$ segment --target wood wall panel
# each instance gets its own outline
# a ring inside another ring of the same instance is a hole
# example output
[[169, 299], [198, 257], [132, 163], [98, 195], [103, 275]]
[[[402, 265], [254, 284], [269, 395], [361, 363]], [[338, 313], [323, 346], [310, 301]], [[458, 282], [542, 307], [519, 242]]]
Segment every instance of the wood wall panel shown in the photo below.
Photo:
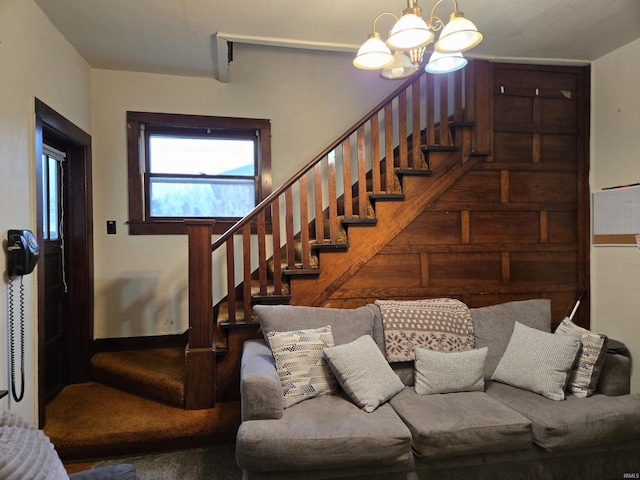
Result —
[[507, 94], [511, 89], [526, 90], [533, 90], [538, 89], [542, 91], [547, 90], [560, 93], [562, 90], [574, 92], [577, 90], [578, 82], [578, 75], [576, 69], [559, 67], [558, 68], [520, 65], [517, 66], [501, 65], [496, 64], [493, 73], [495, 87], [504, 86]]
[[532, 159], [533, 136], [529, 133], [496, 132], [494, 135], [494, 161], [499, 162], [530, 163]]
[[[343, 288], [356, 290], [364, 288], [383, 288], [390, 285], [401, 288], [409, 288], [419, 286], [421, 277], [420, 262], [420, 255], [413, 253], [405, 253], [403, 254], [379, 254], [374, 257], [358, 271], [358, 275], [353, 276], [343, 284]], [[389, 270], [390, 263], [396, 267]]]
[[476, 244], [483, 243], [538, 243], [540, 240], [539, 212], [535, 211], [477, 211], [470, 214], [470, 243]]
[[459, 244], [461, 237], [461, 227], [460, 212], [437, 211], [433, 212], [429, 211], [425, 211], [418, 216], [412, 223], [395, 237], [389, 244], [390, 246], [407, 245]]
[[576, 165], [577, 160], [577, 144], [575, 136], [565, 135], [543, 134], [540, 141], [540, 151], [541, 163], [559, 163]]
[[529, 252], [512, 252], [511, 257], [511, 282], [514, 284], [567, 284], [574, 283], [577, 275], [577, 260], [575, 252], [553, 252], [531, 251]]
[[575, 204], [576, 192], [577, 185], [575, 172], [531, 171], [512, 171], [510, 175], [510, 201], [513, 203], [532, 203]]
[[541, 113], [540, 124], [548, 127], [565, 127], [572, 130], [574, 133], [577, 129], [577, 107], [576, 102], [569, 99], [540, 99], [541, 107], [540, 109]]
[[505, 97], [500, 95], [495, 98], [494, 105], [494, 112], [497, 118], [507, 124], [530, 124], [533, 113], [533, 97]]
[[482, 253], [434, 253], [430, 255], [430, 268], [429, 277], [431, 286], [436, 287], [446, 286], [451, 287], [473, 286], [477, 288], [483, 288], [488, 285], [500, 285], [502, 281], [501, 253]]
[[548, 213], [548, 219], [549, 243], [574, 244], [578, 242], [577, 233], [577, 217], [575, 211], [571, 210], [572, 211], [554, 211]]
[[500, 203], [500, 172], [494, 171], [472, 171], [457, 182], [446, 192], [440, 198], [439, 203], [458, 202], [462, 201], [467, 202]]
[[[541, 298], [551, 300], [553, 326], [557, 325], [570, 310], [577, 294], [583, 288], [589, 288], [589, 190], [588, 186], [589, 68], [491, 64], [493, 100], [489, 112], [477, 112], [480, 118], [492, 118], [491, 150], [487, 160], [476, 165], [425, 208], [423, 212], [326, 300], [324, 306], [353, 308], [383, 298], [411, 299], [443, 296], [460, 299], [473, 308], [505, 302]], [[576, 322], [585, 327], [589, 326], [589, 297], [582, 301]]]

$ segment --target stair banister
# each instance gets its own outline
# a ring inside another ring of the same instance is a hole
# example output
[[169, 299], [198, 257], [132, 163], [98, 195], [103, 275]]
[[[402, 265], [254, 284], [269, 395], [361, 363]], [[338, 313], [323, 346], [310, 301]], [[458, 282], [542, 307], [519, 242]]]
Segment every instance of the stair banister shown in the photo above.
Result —
[[[254, 209], [211, 243], [211, 231], [203, 235], [204, 226], [188, 229], [190, 237], [194, 235], [201, 239], [196, 242], [189, 241], [189, 247], [202, 250], [196, 256], [201, 259], [198, 266], [189, 261], [189, 320], [190, 346], [192, 333], [215, 330], [212, 301], [213, 282], [211, 268], [211, 253], [226, 244], [228, 305], [229, 322], [234, 322], [240, 310], [235, 303], [238, 294], [244, 297], [242, 312], [248, 321], [251, 314], [251, 296], [256, 294], [251, 289], [251, 248], [249, 237], [256, 233], [258, 238], [259, 295], [266, 294], [265, 279], [267, 220], [271, 223], [270, 231], [273, 243], [274, 283], [273, 296], [283, 295], [281, 259], [286, 261], [288, 271], [294, 270], [293, 189], [298, 184], [302, 208], [299, 219], [303, 270], [309, 268], [309, 237], [315, 237], [316, 243], [338, 244], [338, 224], [336, 216], [336, 153], [343, 149], [343, 162], [350, 161], [352, 137], [355, 133], [357, 160], [357, 183], [358, 203], [356, 213], [350, 202], [345, 202], [347, 219], [355, 213], [364, 218], [367, 214], [367, 205], [364, 193], [366, 148], [371, 148], [373, 193], [394, 193], [395, 172], [392, 157], [399, 155], [402, 169], [419, 169], [422, 157], [420, 144], [435, 145], [437, 129], [441, 145], [450, 145], [449, 121], [475, 120], [476, 110], [469, 112], [462, 103], [463, 72], [454, 72], [454, 102], [453, 115], [449, 116], [448, 88], [442, 80], [436, 92], [433, 76], [426, 75], [423, 100], [421, 90], [422, 74], [405, 81], [343, 134], [258, 204]], [[322, 217], [322, 163], [326, 158], [327, 166], [329, 238], [325, 239]], [[481, 98], [483, 92], [474, 90], [473, 79], [486, 76], [484, 67], [475, 72], [469, 65], [465, 84], [467, 103]], [[315, 196], [312, 222], [316, 230], [309, 234], [306, 202], [309, 182], [313, 186]], [[236, 289], [235, 262], [241, 262], [243, 292]], [[444, 95], [439, 104], [439, 119], [434, 118], [434, 103], [436, 94]], [[237, 233], [242, 235], [242, 253], [234, 250], [234, 237]], [[281, 223], [284, 228], [286, 249], [281, 256]], [[344, 184], [344, 200], [352, 195], [351, 185]], [[367, 145], [365, 127], [370, 122], [371, 137]], [[421, 129], [421, 108], [426, 117], [426, 125]], [[386, 160], [386, 168], [380, 169], [382, 155]], [[407, 91], [411, 87], [411, 102], [407, 103]], [[399, 137], [397, 145], [394, 140], [394, 126]], [[350, 176], [349, 166], [345, 166], [345, 175]], [[281, 201], [285, 218], [280, 218]], [[398, 125], [394, 125], [394, 114], [398, 115]], [[211, 363], [215, 371], [215, 350]], [[198, 284], [192, 293], [192, 280]], [[397, 112], [392, 105], [395, 100], [398, 104]], [[202, 269], [208, 269], [208, 274], [202, 275]], [[379, 115], [384, 115], [384, 122], [379, 121]], [[407, 137], [412, 137], [410, 150]], [[212, 405], [204, 405], [196, 408], [207, 408]], [[380, 140], [385, 147], [381, 152]], [[211, 315], [203, 312], [208, 308]], [[407, 111], [409, 106], [411, 110], [411, 117]], [[421, 139], [426, 129], [426, 138]], [[208, 334], [203, 334], [209, 342]], [[379, 126], [385, 131], [380, 133]]]
[[292, 177], [275, 190], [242, 219], [232, 226], [215, 241], [212, 245], [212, 252], [225, 243], [228, 238], [236, 233], [247, 223], [253, 220], [256, 214], [271, 204], [274, 200], [282, 195], [286, 190], [294, 185], [300, 178], [311, 170], [314, 166], [331, 152], [341, 145], [345, 140], [358, 130], [359, 127], [367, 122], [381, 110], [401, 92], [415, 81], [412, 77], [406, 81], [366, 114], [343, 134], [309, 162], [295, 173]]

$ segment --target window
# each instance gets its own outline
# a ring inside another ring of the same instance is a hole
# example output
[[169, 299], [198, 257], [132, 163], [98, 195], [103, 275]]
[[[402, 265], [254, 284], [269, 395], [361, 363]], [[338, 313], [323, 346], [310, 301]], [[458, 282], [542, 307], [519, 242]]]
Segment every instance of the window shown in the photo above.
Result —
[[63, 164], [67, 154], [43, 143], [42, 148], [43, 152], [42, 157], [42, 187], [43, 209], [42, 222], [43, 238], [46, 240], [56, 241], [62, 238], [61, 224], [62, 204], [61, 180], [62, 176]]
[[269, 120], [135, 112], [127, 112], [128, 136], [129, 228], [130, 234], [175, 234], [186, 233], [183, 219], [203, 218], [215, 220], [214, 233], [222, 233], [251, 210], [271, 192], [270, 125]]

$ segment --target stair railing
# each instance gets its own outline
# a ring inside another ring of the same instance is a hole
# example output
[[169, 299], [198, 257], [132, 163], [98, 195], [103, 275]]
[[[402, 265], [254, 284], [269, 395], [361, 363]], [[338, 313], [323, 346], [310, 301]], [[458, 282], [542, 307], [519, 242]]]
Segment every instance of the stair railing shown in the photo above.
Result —
[[[252, 319], [252, 300], [257, 297], [280, 304], [286, 298], [288, 285], [282, 279], [284, 275], [308, 275], [317, 272], [314, 250], [325, 248], [339, 248], [346, 243], [342, 224], [372, 221], [367, 192], [377, 196], [398, 195], [395, 169], [424, 169], [423, 147], [450, 146], [464, 141], [470, 149], [483, 150], [482, 140], [452, 138], [451, 123], [473, 122], [476, 109], [469, 103], [475, 100], [474, 84], [477, 75], [486, 73], [486, 68], [475, 69], [472, 61], [465, 70], [435, 77], [424, 73], [410, 78], [252, 210], [211, 244], [211, 225], [201, 221], [189, 224], [189, 248], [205, 252], [209, 260], [224, 247], [225, 251], [222, 255], [226, 264], [226, 298], [227, 322], [236, 323], [240, 314], [245, 322]], [[189, 263], [189, 348], [215, 348], [217, 330], [214, 325], [212, 303], [213, 279], [211, 273], [202, 275], [204, 253], [192, 255], [199, 260]], [[370, 184], [370, 192], [366, 191], [367, 180]], [[235, 242], [235, 236], [240, 236], [241, 242]], [[207, 261], [206, 268], [211, 268], [211, 261]], [[187, 384], [186, 393], [188, 398], [190, 389]]]

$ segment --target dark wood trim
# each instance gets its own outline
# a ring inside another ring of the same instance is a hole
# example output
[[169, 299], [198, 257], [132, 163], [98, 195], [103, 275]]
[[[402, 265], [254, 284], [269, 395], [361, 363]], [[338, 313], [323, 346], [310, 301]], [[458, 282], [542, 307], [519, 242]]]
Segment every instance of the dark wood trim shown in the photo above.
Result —
[[188, 331], [180, 334], [134, 337], [110, 338], [95, 339], [93, 343], [93, 352], [111, 352], [133, 350], [145, 350], [163, 348], [184, 348], [187, 342], [188, 336]]
[[[68, 155], [66, 167], [68, 178], [66, 204], [66, 218], [73, 234], [67, 236], [65, 249], [67, 253], [67, 277], [71, 286], [69, 293], [70, 308], [69, 312], [70, 340], [72, 344], [70, 382], [77, 383], [90, 380], [90, 362], [93, 334], [94, 308], [93, 214], [91, 136], [36, 98], [34, 102], [35, 118], [36, 185], [41, 185], [42, 175], [40, 160], [42, 153], [42, 142], [51, 140], [64, 145]], [[44, 310], [44, 265], [42, 261], [38, 270], [38, 396], [39, 423], [42, 427], [45, 422], [45, 401]], [[39, 188], [36, 188], [37, 220], [37, 234], [39, 243], [43, 242], [42, 221], [42, 195]], [[68, 195], [73, 191], [77, 195]]]
[[188, 271], [189, 317], [188, 344], [185, 349], [186, 378], [185, 387], [185, 408], [190, 409], [200, 409], [213, 407], [215, 403], [215, 372], [216, 366], [215, 349], [213, 343], [213, 330], [214, 326], [212, 294], [211, 236], [212, 228], [212, 222], [204, 220], [186, 220], [188, 236]]
[[590, 329], [590, 259], [591, 237], [591, 221], [589, 175], [590, 155], [589, 145], [590, 141], [590, 89], [591, 67], [587, 66], [579, 69], [578, 86], [578, 111], [577, 115], [578, 125], [577, 159], [578, 165], [577, 205], [578, 209], [577, 229], [578, 239], [578, 278], [583, 282], [580, 286], [588, 290], [581, 302], [581, 307], [577, 313], [577, 323], [585, 328]]
[[[272, 184], [271, 151], [271, 122], [267, 119], [240, 118], [128, 111], [127, 116], [127, 158], [129, 227], [129, 235], [186, 235], [187, 232], [182, 219], [147, 219], [144, 208], [145, 202], [144, 198], [145, 194], [144, 178], [139, 154], [140, 132], [141, 125], [151, 125], [155, 127], [178, 127], [184, 125], [217, 129], [250, 131], [255, 130], [260, 132], [258, 159], [258, 174], [260, 178], [256, 201], [260, 202], [271, 194]], [[235, 225], [239, 219], [213, 218], [215, 219], [204, 219], [213, 223], [213, 233], [222, 234]]]

